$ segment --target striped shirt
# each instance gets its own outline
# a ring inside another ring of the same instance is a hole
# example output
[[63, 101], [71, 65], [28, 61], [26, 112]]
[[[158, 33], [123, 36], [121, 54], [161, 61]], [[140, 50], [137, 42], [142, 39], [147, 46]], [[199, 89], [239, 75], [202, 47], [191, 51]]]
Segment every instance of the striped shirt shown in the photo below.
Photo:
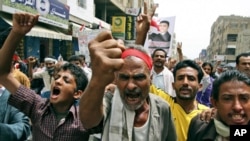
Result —
[[23, 86], [20, 86], [17, 91], [16, 94], [12, 94], [10, 98], [9, 99], [9, 104], [13, 105], [15, 107], [26, 114], [31, 120], [32, 124], [32, 132], [33, 140], [36, 141], [87, 141], [89, 137], [89, 135], [85, 130], [82, 125], [79, 116], [79, 106], [72, 105], [70, 109], [69, 108], [69, 112], [65, 118], [63, 118], [58, 122], [54, 113], [51, 107], [52, 107], [50, 101], [49, 103], [49, 99], [43, 99], [33, 91]]

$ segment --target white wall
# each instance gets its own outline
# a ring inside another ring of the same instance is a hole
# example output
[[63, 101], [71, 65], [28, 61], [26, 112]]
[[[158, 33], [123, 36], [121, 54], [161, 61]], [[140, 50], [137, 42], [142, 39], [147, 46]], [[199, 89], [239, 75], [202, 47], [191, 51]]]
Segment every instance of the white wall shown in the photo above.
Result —
[[110, 25], [105, 22], [100, 20], [99, 19], [95, 18], [94, 11], [95, 9], [94, 0], [87, 0], [86, 3], [87, 6], [86, 9], [78, 6], [78, 0], [68, 0], [66, 4], [70, 6], [70, 14], [74, 16], [80, 18], [78, 19], [82, 19], [90, 23], [95, 23], [99, 24], [100, 21], [101, 21], [103, 27], [108, 28], [109, 30], [110, 26]]

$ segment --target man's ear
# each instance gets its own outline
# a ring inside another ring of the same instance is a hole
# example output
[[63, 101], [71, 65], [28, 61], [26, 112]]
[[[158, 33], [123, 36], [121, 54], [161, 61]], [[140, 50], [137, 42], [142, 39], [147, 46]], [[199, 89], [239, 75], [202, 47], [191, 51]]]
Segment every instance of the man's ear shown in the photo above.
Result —
[[202, 91], [203, 86], [200, 82], [198, 91]]
[[212, 97], [210, 97], [210, 102], [214, 108], [217, 108], [217, 100], [216, 100]]
[[82, 90], [78, 90], [74, 92], [74, 96], [73, 94], [74, 99], [80, 99], [81, 95], [82, 97], [83, 91]]

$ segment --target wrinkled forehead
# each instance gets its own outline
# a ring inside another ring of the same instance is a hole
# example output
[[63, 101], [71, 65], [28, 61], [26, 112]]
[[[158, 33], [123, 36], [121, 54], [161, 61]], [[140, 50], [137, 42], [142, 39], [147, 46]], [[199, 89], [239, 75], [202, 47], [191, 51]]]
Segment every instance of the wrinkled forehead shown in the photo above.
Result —
[[121, 73], [131, 74], [142, 73], [150, 73], [150, 71], [146, 63], [141, 59], [137, 57], [133, 56], [129, 56], [125, 58], [124, 59], [124, 63], [122, 67], [116, 72]]

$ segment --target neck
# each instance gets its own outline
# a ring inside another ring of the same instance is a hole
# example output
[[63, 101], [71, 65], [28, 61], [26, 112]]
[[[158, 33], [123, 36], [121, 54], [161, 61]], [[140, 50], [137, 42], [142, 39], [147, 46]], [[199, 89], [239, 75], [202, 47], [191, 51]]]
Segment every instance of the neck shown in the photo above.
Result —
[[150, 106], [146, 100], [143, 105], [137, 110], [135, 112], [134, 126], [136, 127], [140, 127], [144, 125], [146, 122], [148, 118]]
[[63, 113], [68, 112], [71, 106], [65, 105], [59, 105], [53, 104], [53, 108], [56, 113]]
[[194, 100], [184, 100], [176, 98], [177, 102], [183, 109], [187, 114], [192, 112], [193, 110], [197, 110], [198, 108], [198, 103]]
[[154, 67], [154, 71], [158, 74], [161, 73], [164, 69], [164, 67]]

